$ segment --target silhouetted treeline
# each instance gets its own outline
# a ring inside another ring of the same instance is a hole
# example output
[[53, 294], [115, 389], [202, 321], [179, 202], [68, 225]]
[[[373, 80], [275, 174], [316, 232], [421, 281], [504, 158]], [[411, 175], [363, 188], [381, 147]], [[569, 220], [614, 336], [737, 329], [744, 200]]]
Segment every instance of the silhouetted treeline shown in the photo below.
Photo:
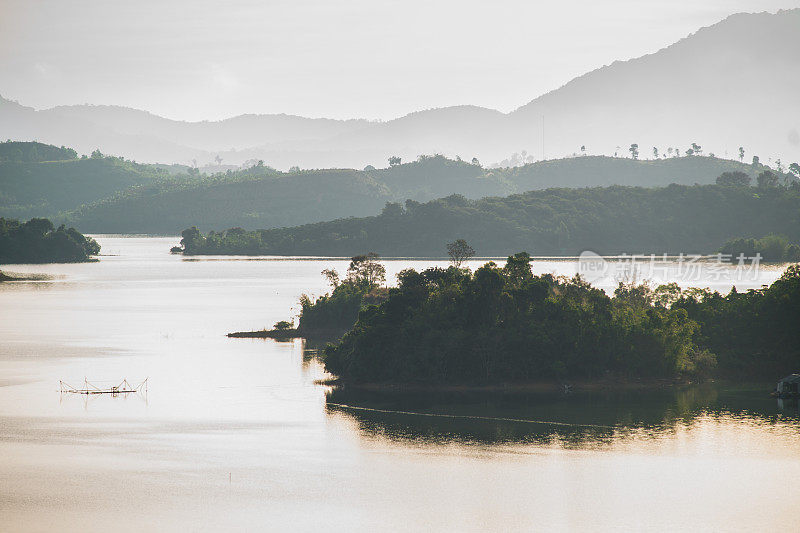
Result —
[[689, 317], [700, 324], [699, 343], [715, 354], [719, 364], [719, 374], [737, 377], [777, 377], [798, 371], [800, 364], [800, 265], [791, 265], [780, 279], [767, 288], [740, 292], [734, 288], [727, 296], [707, 290], [686, 290], [673, 304], [672, 308], [686, 310]]
[[89, 260], [91, 255], [99, 254], [100, 247], [94, 239], [86, 237], [73, 228], [67, 228], [63, 225], [55, 228], [50, 220], [35, 218], [23, 223], [17, 220], [0, 218], [0, 263], [45, 263], [78, 262]]
[[377, 260], [377, 254], [370, 253], [352, 258], [345, 277], [341, 280], [336, 270], [324, 270], [323, 273], [331, 284], [332, 292], [313, 300], [304, 294], [300, 297], [301, 311], [298, 332], [303, 335], [314, 337], [322, 336], [336, 338], [350, 329], [355, 322], [361, 309], [366, 306], [380, 303], [386, 299], [388, 292], [382, 285], [385, 280], [385, 268]]
[[773, 262], [800, 262], [800, 245], [791, 243], [783, 236], [771, 234], [758, 239], [752, 238], [742, 238], [732, 239], [728, 241], [720, 248], [719, 252], [723, 254], [727, 254], [731, 256], [731, 260], [735, 262], [737, 257], [752, 258], [759, 254], [764, 261]]
[[528, 254], [522, 253], [510, 257], [502, 268], [490, 262], [475, 271], [433, 268], [423, 271], [405, 270], [398, 276], [399, 284], [382, 304], [362, 310], [354, 327], [338, 344], [325, 350], [326, 370], [345, 379], [364, 382], [402, 381], [455, 382], [492, 382], [589, 377], [599, 377], [608, 373], [628, 377], [664, 377], [708, 375], [714, 367], [714, 357], [695, 343], [697, 324], [689, 319], [684, 311], [650, 303], [638, 287], [620, 287], [613, 299], [578, 278], [566, 279], [550, 275], [534, 276], [531, 272]]
[[620, 187], [573, 189], [549, 189], [501, 198], [486, 198], [474, 201], [456, 195], [424, 203], [411, 201], [387, 204], [379, 216], [350, 218], [289, 228], [249, 231], [240, 228], [204, 235], [195, 229], [184, 240], [186, 254], [315, 255], [350, 256], [365, 250], [373, 250], [384, 256], [442, 256], [442, 242], [465, 238], [480, 255], [505, 255], [516, 249], [525, 248], [539, 255], [573, 255], [589, 249], [602, 254], [624, 253], [709, 253], [719, 248], [719, 243], [741, 236], [756, 237], [772, 233], [785, 235], [794, 242], [800, 241], [800, 186], [796, 184], [789, 187], [753, 188], [715, 185], [693, 186], [672, 185], [662, 188]]
[[767, 289], [725, 296], [701, 290], [682, 291], [675, 283], [652, 289], [645, 285], [620, 285], [612, 298], [577, 277], [571, 279], [531, 273], [528, 254], [522, 253], [511, 256], [502, 268], [490, 262], [475, 271], [433, 268], [420, 272], [409, 269], [400, 273], [398, 287], [389, 290], [387, 301], [362, 310], [353, 329], [325, 351], [325, 369], [346, 380], [356, 382], [492, 383], [563, 379], [632, 378], [702, 378], [717, 375], [748, 378], [792, 372], [800, 363], [800, 266], [791, 266], [780, 280]]
[[27, 142], [8, 141], [0, 143], [0, 162], [48, 162], [70, 160], [77, 158], [77, 153], [74, 149], [61, 147], [35, 142]]

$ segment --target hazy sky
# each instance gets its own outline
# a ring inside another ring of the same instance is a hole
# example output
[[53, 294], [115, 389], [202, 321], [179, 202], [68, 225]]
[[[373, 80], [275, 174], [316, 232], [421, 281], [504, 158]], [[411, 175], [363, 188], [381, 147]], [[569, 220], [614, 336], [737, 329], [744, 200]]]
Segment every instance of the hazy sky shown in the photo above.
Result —
[[284, 113], [339, 118], [393, 118], [415, 110], [459, 104], [473, 104], [509, 111], [583, 73], [611, 62], [652, 52], [735, 12], [773, 11], [800, 6], [800, 0], [608, 0], [539, 1], [475, 0], [356, 0], [344, 2], [329, 0], [229, 0], [221, 3], [205, 0], [41, 0], [0, 0], [0, 95], [37, 108], [76, 103], [117, 104], [144, 109], [173, 118], [193, 120], [217, 119], [243, 113]]

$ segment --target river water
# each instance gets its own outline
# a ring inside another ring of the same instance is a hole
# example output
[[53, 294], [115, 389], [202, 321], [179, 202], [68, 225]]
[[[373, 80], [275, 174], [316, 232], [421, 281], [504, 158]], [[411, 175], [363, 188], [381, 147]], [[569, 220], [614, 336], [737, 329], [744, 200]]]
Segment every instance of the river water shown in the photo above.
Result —
[[[300, 293], [323, 294], [322, 268], [347, 268], [344, 259], [184, 258], [167, 253], [176, 238], [98, 236], [104, 255], [98, 263], [55, 265], [4, 265], [4, 271], [49, 274], [49, 280], [0, 284], [0, 529], [7, 531], [50, 530], [330, 530], [468, 531], [473, 530], [759, 530], [795, 527], [797, 506], [793, 483], [800, 475], [800, 426], [797, 403], [779, 403], [767, 395], [771, 383], [736, 388], [713, 384], [652, 393], [498, 394], [433, 394], [404, 397], [336, 391], [315, 382], [327, 375], [304, 342], [225, 338], [226, 332], [262, 328], [297, 313]], [[78, 387], [86, 379], [103, 387], [125, 379], [133, 383], [149, 378], [146, 393], [89, 397], [59, 393], [59, 379]], [[575, 261], [536, 261], [534, 271], [572, 275], [578, 267]], [[782, 269], [765, 267], [753, 278], [736, 284], [740, 290], [773, 282]], [[400, 269], [444, 263], [427, 260], [393, 260], [386, 263], [390, 280]], [[727, 291], [732, 283], [712, 274], [691, 283]]]

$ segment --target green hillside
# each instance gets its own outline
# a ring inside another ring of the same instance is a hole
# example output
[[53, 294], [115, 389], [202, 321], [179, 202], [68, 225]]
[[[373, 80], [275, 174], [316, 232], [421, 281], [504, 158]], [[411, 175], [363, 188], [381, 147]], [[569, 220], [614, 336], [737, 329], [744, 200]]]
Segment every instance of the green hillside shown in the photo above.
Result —
[[650, 187], [664, 186], [674, 183], [688, 185], [713, 183], [715, 178], [725, 171], [744, 171], [753, 177], [764, 168], [746, 165], [736, 161], [710, 157], [673, 157], [655, 160], [639, 160], [601, 156], [587, 156], [565, 159], [544, 161], [519, 167], [503, 169], [500, 173], [506, 181], [513, 185], [516, 192], [557, 187], [592, 187], [610, 185], [624, 185]]
[[650, 187], [671, 184], [711, 184], [721, 172], [737, 170], [753, 174], [761, 168], [709, 157], [687, 157], [670, 160], [648, 161], [601, 157], [583, 157], [536, 163], [517, 168], [485, 169], [476, 164], [433, 156], [385, 169], [347, 170], [311, 170], [287, 173], [271, 171], [260, 174], [250, 169], [179, 184], [169, 183], [140, 188], [69, 212], [68, 221], [83, 231], [112, 232], [176, 233], [184, 228], [195, 225], [204, 230], [226, 227], [263, 228], [284, 227], [354, 216], [367, 216], [378, 212], [386, 202], [403, 202], [407, 199], [422, 202], [455, 194], [474, 199], [490, 196], [502, 196], [534, 189], [620, 184]]
[[445, 243], [461, 238], [466, 239], [480, 255], [507, 255], [518, 249], [541, 255], [573, 255], [589, 249], [602, 254], [626, 253], [711, 253], [731, 238], [782, 234], [794, 242], [800, 241], [800, 185], [796, 182], [790, 187], [733, 187], [717, 185], [673, 186], [658, 188], [612, 186], [604, 188], [550, 189], [503, 197], [490, 197], [474, 201], [455, 195], [425, 203], [409, 201], [404, 204], [388, 204], [380, 215], [363, 218], [349, 218], [297, 227], [246, 232], [239, 230], [203, 236], [196, 232], [184, 232], [187, 254], [245, 254], [350, 256], [371, 250], [385, 256], [443, 256]]
[[195, 221], [204, 228], [239, 226], [256, 227], [277, 227], [331, 219], [347, 214], [363, 216], [378, 211], [390, 194], [387, 188], [364, 173], [350, 170], [333, 170], [284, 174], [265, 168], [263, 172], [247, 178], [240, 173], [230, 176], [209, 177], [195, 182], [160, 182], [132, 189], [121, 195], [83, 207], [69, 214], [69, 221], [84, 231], [100, 232], [177, 233], [188, 225], [186, 221]]
[[0, 144], [0, 162], [24, 162], [28, 163], [33, 162], [56, 161], [72, 160], [77, 158], [77, 152], [71, 148], [59, 147], [54, 146], [37, 142], [27, 142], [7, 141]]
[[403, 202], [408, 199], [421, 202], [456, 194], [472, 199], [557, 187], [578, 187], [620, 185], [655, 187], [671, 184], [712, 184], [717, 176], [726, 171], [741, 171], [753, 176], [764, 168], [711, 157], [679, 157], [652, 161], [593, 156], [537, 162], [520, 167], [485, 169], [477, 163], [448, 159], [442, 156], [420, 156], [418, 160], [381, 169], [331, 169], [279, 172], [262, 163], [245, 169], [205, 176], [187, 167], [143, 164], [97, 153], [79, 158], [74, 150], [35, 143], [0, 143], [0, 216], [23, 218], [44, 217], [71, 224], [82, 231], [103, 232], [174, 233], [192, 225], [207, 230], [224, 227], [277, 228], [378, 213], [386, 202]]
[[74, 150], [36, 143], [0, 142], [0, 216], [24, 218], [40, 216], [55, 217], [59, 212], [72, 210], [82, 205], [98, 201], [136, 186], [169, 178], [172, 168], [163, 166], [138, 164], [121, 158], [104, 156], [98, 152], [89, 157], [78, 158]]

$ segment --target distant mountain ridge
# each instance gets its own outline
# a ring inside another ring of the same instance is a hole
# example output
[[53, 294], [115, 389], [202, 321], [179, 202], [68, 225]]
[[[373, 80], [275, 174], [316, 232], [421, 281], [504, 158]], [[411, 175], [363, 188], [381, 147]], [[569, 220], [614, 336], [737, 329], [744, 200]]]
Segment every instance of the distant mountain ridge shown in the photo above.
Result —
[[506, 114], [477, 106], [460, 106], [420, 111], [389, 121], [313, 119], [287, 115], [243, 115], [216, 122], [179, 122], [138, 110], [113, 106], [62, 106], [40, 111], [0, 98], [0, 138], [35, 140], [73, 147], [86, 154], [95, 149], [147, 161], [207, 164], [218, 155], [225, 162], [238, 164], [250, 159], [261, 159], [278, 169], [296, 165], [306, 168], [357, 167], [382, 164], [390, 154], [409, 159], [421, 154], [441, 153], [449, 156], [476, 157], [487, 164], [524, 149], [535, 159], [559, 157], [587, 148], [588, 153], [625, 154], [630, 143], [638, 143], [643, 156], [649, 156], [653, 147], [686, 149], [691, 142], [697, 142], [708, 151], [732, 157], [742, 145], [747, 157], [782, 158], [785, 164], [800, 159], [800, 35], [800, 8], [777, 13], [735, 14], [654, 53], [598, 68]]

